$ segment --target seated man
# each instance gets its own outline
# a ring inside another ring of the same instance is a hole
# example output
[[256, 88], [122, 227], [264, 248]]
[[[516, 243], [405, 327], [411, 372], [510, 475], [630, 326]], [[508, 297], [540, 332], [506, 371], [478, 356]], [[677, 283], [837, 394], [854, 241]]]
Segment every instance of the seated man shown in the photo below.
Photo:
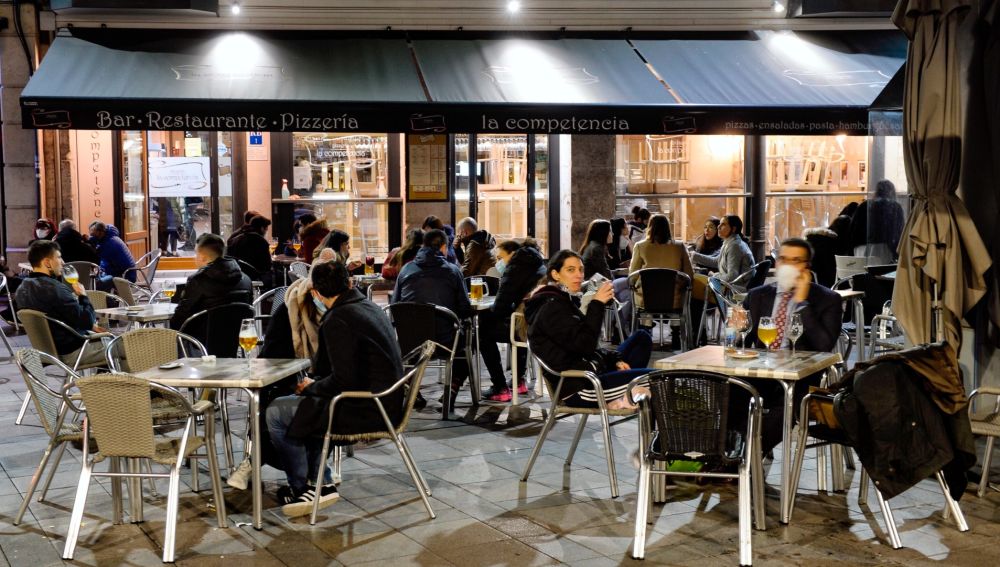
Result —
[[271, 288], [271, 263], [270, 244], [265, 236], [271, 224], [270, 220], [262, 216], [256, 216], [250, 220], [249, 225], [239, 236], [230, 240], [227, 246], [229, 256], [235, 259], [243, 261], [252, 268], [253, 277], [263, 282], [265, 290]]
[[84, 261], [96, 264], [100, 264], [100, 258], [96, 250], [82, 235], [77, 229], [76, 223], [70, 219], [64, 219], [59, 224], [59, 230], [54, 239], [55, 242], [58, 243], [63, 254], [63, 261], [67, 262]]
[[461, 247], [464, 260], [461, 267], [462, 275], [466, 277], [486, 274], [488, 269], [495, 266], [496, 260], [492, 253], [496, 243], [495, 239], [488, 231], [479, 229], [475, 219], [468, 217], [459, 222], [455, 247]]
[[132, 282], [136, 282], [136, 274], [135, 270], [127, 271], [136, 266], [133, 256], [125, 242], [120, 238], [120, 234], [117, 228], [99, 221], [94, 221], [89, 225], [90, 237], [90, 244], [96, 248], [100, 259], [99, 264], [103, 273], [98, 282], [98, 288], [104, 290], [111, 290], [113, 286], [113, 277], [125, 277]]
[[[443, 230], [433, 229], [425, 234], [422, 247], [412, 261], [402, 268], [396, 282], [391, 303], [408, 302], [430, 303], [448, 308], [461, 320], [467, 319], [473, 314], [462, 274], [457, 265], [447, 261], [448, 245], [447, 236]], [[456, 359], [452, 369], [451, 400], [451, 407], [454, 407], [454, 398], [469, 374], [469, 369], [466, 359]], [[454, 334], [449, 327], [443, 328], [435, 340], [442, 345], [453, 345]], [[463, 345], [465, 340], [460, 337], [458, 345]]]
[[251, 281], [241, 270], [235, 259], [225, 257], [225, 245], [223, 239], [215, 234], [205, 233], [198, 238], [195, 248], [195, 263], [200, 269], [188, 279], [183, 290], [177, 293], [180, 297], [178, 306], [170, 321], [170, 328], [179, 329], [190, 316], [200, 311], [214, 307], [235, 302], [251, 303]]
[[[59, 245], [52, 241], [38, 239], [29, 246], [28, 259], [32, 267], [32, 272], [24, 278], [15, 295], [15, 300], [19, 309], [29, 309], [39, 311], [66, 324], [82, 334], [104, 331], [96, 325], [96, 315], [82, 285], [76, 283], [71, 286], [61, 281], [63, 262]], [[104, 344], [100, 341], [84, 341], [60, 326], [49, 323], [49, 327], [59, 356], [65, 364], [73, 366], [80, 354], [79, 349], [84, 348], [81, 365], [95, 364], [104, 360]]]
[[[335, 486], [327, 482], [319, 490], [309, 487], [309, 481], [314, 480], [321, 464], [318, 460], [326, 427], [330, 399], [344, 391], [382, 391], [403, 377], [402, 361], [394, 329], [379, 307], [350, 286], [349, 274], [343, 263], [327, 262], [313, 267], [311, 297], [321, 311], [325, 311], [319, 331], [319, 347], [313, 360], [313, 378], [304, 378], [296, 387], [297, 395], [279, 397], [272, 402], [266, 412], [266, 420], [272, 443], [280, 455], [289, 486], [279, 491], [279, 499], [283, 504], [282, 511], [288, 516], [298, 516], [310, 513], [315, 499], [319, 497], [320, 507], [331, 505], [339, 496]], [[336, 434], [354, 434], [385, 430], [385, 425], [377, 406], [369, 399], [344, 399], [336, 407], [332, 429]], [[404, 391], [401, 387], [382, 401], [389, 418], [396, 425], [402, 418]], [[328, 468], [323, 475], [329, 477]]]
[[[821, 285], [813, 284], [810, 269], [813, 253], [811, 245], [803, 239], [789, 238], [780, 244], [776, 266], [776, 282], [750, 290], [743, 304], [749, 311], [752, 328], [747, 337], [756, 343], [758, 322], [763, 315], [774, 318], [778, 331], [777, 339], [770, 345], [772, 349], [789, 348], [788, 329], [792, 314], [800, 314], [805, 331], [796, 344], [797, 350], [830, 352], [835, 348], [842, 324], [843, 310], [841, 296]], [[775, 380], [749, 380], [763, 397], [765, 407], [772, 409], [765, 417], [763, 429], [763, 447], [765, 452], [771, 450], [781, 440], [781, 421], [783, 401], [782, 389]], [[822, 376], [821, 372], [796, 382], [794, 391], [796, 412], [801, 399], [808, 393], [809, 386], [818, 386]], [[747, 406], [739, 403], [744, 413]], [[745, 423], [745, 417], [741, 420], [732, 423]]]

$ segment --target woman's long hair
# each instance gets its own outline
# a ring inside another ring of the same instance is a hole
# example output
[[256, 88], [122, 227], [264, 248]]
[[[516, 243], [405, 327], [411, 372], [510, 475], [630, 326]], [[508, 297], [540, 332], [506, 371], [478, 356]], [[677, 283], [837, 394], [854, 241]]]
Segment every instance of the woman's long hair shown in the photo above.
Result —
[[749, 243], [749, 241], [743, 233], [744, 224], [738, 215], [726, 215], [724, 218], [735, 236], [736, 236], [743, 240], [744, 242]]
[[669, 220], [666, 215], [660, 214], [656, 214], [651, 217], [649, 225], [647, 229], [647, 236], [651, 242], [658, 244], [665, 244], [672, 241], [672, 235]]
[[579, 252], [582, 255], [585, 249], [590, 242], [596, 242], [607, 250], [608, 238], [611, 233], [611, 224], [608, 220], [596, 219], [590, 223], [583, 243]]
[[394, 256], [390, 264], [394, 268], [398, 269], [413, 259], [423, 244], [424, 231], [418, 228], [412, 228], [407, 233], [406, 240]]

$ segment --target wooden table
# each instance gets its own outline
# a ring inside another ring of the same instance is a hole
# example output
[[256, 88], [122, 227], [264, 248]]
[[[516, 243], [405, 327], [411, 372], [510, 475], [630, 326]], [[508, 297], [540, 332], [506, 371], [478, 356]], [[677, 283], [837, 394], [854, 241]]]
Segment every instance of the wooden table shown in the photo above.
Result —
[[738, 359], [726, 356], [722, 346], [706, 346], [656, 361], [653, 366], [658, 369], [702, 370], [738, 377], [779, 380], [784, 392], [784, 406], [782, 444], [782, 457], [780, 495], [781, 499], [781, 522], [788, 524], [790, 513], [790, 478], [792, 453], [791, 449], [794, 408], [794, 385], [797, 381], [827, 369], [842, 361], [839, 353], [798, 351], [793, 358], [791, 351], [783, 350], [768, 353], [767, 357], [759, 357], [751, 359]]
[[[252, 443], [259, 443], [261, 437], [260, 432], [259, 397], [260, 390], [283, 379], [308, 369], [312, 363], [307, 359], [252, 359], [249, 367], [246, 359], [220, 358], [207, 363], [200, 358], [184, 358], [179, 360], [182, 364], [179, 368], [167, 370], [155, 368], [139, 373], [139, 377], [151, 380], [171, 387], [182, 388], [242, 389], [249, 394], [249, 414], [248, 425], [251, 429]], [[259, 447], [250, 451], [253, 470], [252, 480], [253, 528], [262, 530], [262, 491], [261, 480], [262, 452]]]
[[855, 322], [855, 340], [858, 351], [857, 361], [866, 360], [865, 354], [864, 315], [863, 299], [866, 292], [854, 290], [834, 290], [841, 298], [845, 302], [851, 302], [854, 312], [853, 318]]
[[135, 306], [140, 309], [123, 307], [94, 310], [96, 314], [105, 316], [110, 319], [121, 321], [134, 322], [144, 325], [150, 324], [158, 322], [169, 321], [177, 308], [177, 304], [171, 303], [154, 303], [145, 305]]

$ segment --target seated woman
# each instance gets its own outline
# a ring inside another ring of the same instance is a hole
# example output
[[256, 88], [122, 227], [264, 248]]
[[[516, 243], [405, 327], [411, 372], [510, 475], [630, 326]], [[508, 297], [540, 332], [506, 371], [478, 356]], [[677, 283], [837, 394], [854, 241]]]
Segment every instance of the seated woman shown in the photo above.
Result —
[[359, 260], [349, 261], [350, 253], [350, 234], [338, 229], [333, 229], [329, 233], [314, 250], [313, 257], [318, 257], [324, 249], [332, 249], [335, 254], [335, 260], [346, 265], [349, 272], [353, 272], [364, 265]]
[[384, 261], [381, 273], [382, 277], [387, 280], [395, 280], [403, 266], [413, 260], [422, 246], [423, 242], [424, 231], [415, 227], [407, 232], [406, 240], [402, 246], [391, 250]]
[[608, 262], [610, 258], [609, 251], [609, 245], [612, 241], [611, 226], [609, 220], [595, 219], [589, 225], [579, 253], [585, 268], [584, 279], [588, 279], [598, 272], [608, 279], [612, 279], [612, 273]]
[[[707, 256], [717, 256], [722, 246], [723, 240], [718, 233], [718, 228], [720, 224], [720, 219], [711, 215], [706, 221], [703, 228], [703, 232], [694, 243], [694, 252]], [[697, 266], [699, 262], [694, 262]]]
[[633, 252], [633, 242], [628, 238], [629, 228], [624, 218], [611, 218], [610, 223], [611, 227], [612, 241], [608, 248], [610, 258], [609, 263], [612, 270], [626, 267], [632, 258]]
[[[613, 299], [611, 282], [604, 283], [587, 306], [586, 313], [581, 312], [579, 295], [584, 278], [583, 261], [579, 254], [569, 250], [561, 250], [547, 264], [547, 283], [535, 291], [526, 303], [525, 314], [528, 325], [528, 335], [534, 354], [555, 371], [578, 370], [592, 371], [598, 374], [609, 410], [633, 408], [626, 397], [627, 384], [633, 379], [652, 370], [647, 368], [652, 349], [652, 339], [648, 331], [640, 329], [634, 333], [615, 350], [599, 348], [599, 340], [606, 304]], [[563, 404], [578, 407], [597, 407], [596, 392], [583, 380], [566, 380], [559, 395]], [[545, 376], [553, 392], [558, 377]]]
[[[731, 285], [739, 292], [746, 291], [746, 286], [753, 273], [743, 280], [737, 281], [740, 276], [754, 268], [754, 258], [742, 233], [743, 225], [742, 221], [737, 215], [727, 215], [720, 221], [718, 235], [723, 239], [723, 243], [717, 255], [711, 256], [695, 252], [691, 258], [692, 262], [717, 270], [712, 274]], [[691, 307], [693, 328], [697, 329], [700, 324], [700, 317], [704, 307], [703, 301], [714, 302], [714, 299], [707, 296], [708, 286], [708, 276], [696, 273], [693, 285]]]

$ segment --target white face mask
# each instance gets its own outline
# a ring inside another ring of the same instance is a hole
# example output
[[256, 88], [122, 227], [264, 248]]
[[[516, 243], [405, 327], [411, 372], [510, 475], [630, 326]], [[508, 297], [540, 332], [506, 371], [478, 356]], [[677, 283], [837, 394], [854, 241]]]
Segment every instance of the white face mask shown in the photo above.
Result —
[[800, 275], [800, 270], [792, 265], [784, 264], [776, 268], [775, 275], [779, 290], [786, 292], [793, 290]]
[[36, 229], [35, 232], [37, 238], [43, 238], [48, 235], [48, 230], [44, 229]]

